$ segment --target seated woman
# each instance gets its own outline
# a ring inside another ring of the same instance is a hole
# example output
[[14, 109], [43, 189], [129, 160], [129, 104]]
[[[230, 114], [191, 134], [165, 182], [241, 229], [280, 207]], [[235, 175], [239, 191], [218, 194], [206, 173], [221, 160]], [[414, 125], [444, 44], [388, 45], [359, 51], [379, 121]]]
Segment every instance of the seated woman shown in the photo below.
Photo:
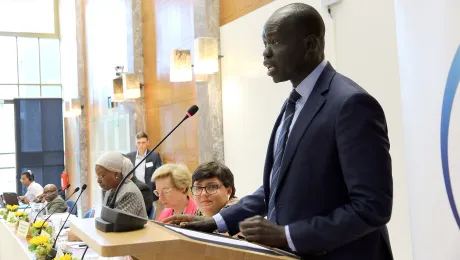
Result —
[[157, 168], [152, 177], [152, 181], [155, 182], [156, 186], [155, 194], [164, 205], [166, 207], [160, 214], [158, 221], [160, 221], [168, 217], [178, 214], [195, 214], [197, 210], [197, 207], [194, 201], [189, 197], [189, 188], [192, 182], [191, 175], [186, 166], [175, 164], [167, 164]]
[[[107, 205], [112, 200], [115, 190], [123, 178], [133, 167], [131, 161], [118, 152], [106, 152], [97, 159], [95, 169], [97, 176], [97, 180], [101, 188], [106, 191], [103, 200], [103, 205]], [[136, 185], [131, 180], [127, 180], [120, 188], [115, 203], [115, 208], [133, 215], [139, 216], [147, 219], [147, 215], [144, 200], [142, 194]]]
[[228, 167], [218, 162], [210, 162], [201, 164], [197, 167], [192, 176], [193, 185], [191, 189], [194, 199], [197, 203], [198, 207], [197, 215], [209, 217], [213, 216], [223, 209], [235, 204], [238, 200], [235, 196], [234, 176]]

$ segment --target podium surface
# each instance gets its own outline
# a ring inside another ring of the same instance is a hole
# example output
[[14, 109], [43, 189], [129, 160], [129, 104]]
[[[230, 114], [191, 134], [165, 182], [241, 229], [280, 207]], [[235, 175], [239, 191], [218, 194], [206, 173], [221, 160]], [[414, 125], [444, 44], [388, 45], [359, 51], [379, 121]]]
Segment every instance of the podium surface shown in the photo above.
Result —
[[130, 255], [142, 260], [146, 259], [155, 260], [195, 259], [210, 260], [242, 259], [251, 260], [288, 260], [296, 258], [274, 254], [266, 253], [213, 243], [206, 242], [190, 238], [167, 228], [152, 222], [148, 222], [143, 229], [129, 232], [113, 233], [105, 233], [96, 229], [94, 219], [79, 219], [73, 221], [71, 225], [71, 231], [91, 248], [101, 256], [105, 257], [126, 256]]

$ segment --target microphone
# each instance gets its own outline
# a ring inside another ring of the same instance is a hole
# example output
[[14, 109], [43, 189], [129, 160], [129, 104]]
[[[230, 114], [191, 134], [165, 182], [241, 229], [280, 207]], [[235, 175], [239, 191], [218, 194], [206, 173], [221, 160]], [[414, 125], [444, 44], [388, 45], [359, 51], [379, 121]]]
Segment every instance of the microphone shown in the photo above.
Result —
[[194, 105], [189, 108], [184, 117], [152, 150], [130, 171], [124, 176], [119, 184], [116, 189], [113, 197], [107, 204], [102, 206], [101, 216], [95, 219], [97, 229], [103, 232], [121, 232], [137, 230], [143, 228], [147, 221], [147, 220], [142, 217], [134, 215], [115, 209], [115, 204], [117, 195], [121, 187], [126, 181], [135, 171], [148, 157], [151, 153], [155, 151], [185, 120], [195, 115], [198, 110], [199, 110], [198, 106]]
[[[55, 212], [55, 211], [51, 213], [44, 221], [40, 228], [39, 233], [40, 233], [44, 225], [47, 221]], [[80, 188], [78, 187], [77, 188], [76, 187], [74, 191], [69, 197], [70, 200], [70, 197], [74, 195], [74, 194], [80, 190]], [[68, 200], [67, 198], [66, 202]], [[35, 223], [35, 220], [34, 221]]]
[[145, 157], [124, 177], [123, 178], [117, 187], [113, 197], [110, 202], [108, 206], [112, 209], [114, 209], [117, 195], [121, 186], [123, 185], [127, 178], [129, 178], [131, 174], [133, 174], [138, 167], [145, 161], [148, 156], [158, 148], [180, 125], [187, 119], [191, 117], [196, 114], [196, 112], [199, 110], [198, 106], [194, 105], [190, 107], [186, 113], [185, 117], [164, 137], [149, 153], [147, 153]]
[[[47, 197], [57, 192], [60, 193], [59, 196], [62, 195], [62, 192], [68, 189], [71, 185], [69, 183], [64, 189], [60, 189], [51, 193], [51, 194], [46, 195], [45, 197]], [[35, 217], [33, 222], [31, 223], [35, 223], [35, 222], [39, 215], [46, 207], [46, 205], [42, 207]], [[78, 191], [77, 189], [79, 189], [78, 186], [77, 188], [76, 191]], [[46, 222], [45, 220], [44, 224]]]
[[81, 189], [81, 191], [75, 202], [75, 203], [70, 210], [67, 217], [62, 225], [62, 226], [57, 234], [53, 244], [52, 246], [51, 253], [50, 253], [52, 258], [50, 259], [54, 259], [54, 256], [55, 258], [57, 252], [55, 248], [56, 244], [57, 241], [59, 236], [70, 216], [72, 211], [73, 211], [76, 206], [78, 201], [83, 193], [86, 189], [87, 188], [87, 184], [84, 184]]

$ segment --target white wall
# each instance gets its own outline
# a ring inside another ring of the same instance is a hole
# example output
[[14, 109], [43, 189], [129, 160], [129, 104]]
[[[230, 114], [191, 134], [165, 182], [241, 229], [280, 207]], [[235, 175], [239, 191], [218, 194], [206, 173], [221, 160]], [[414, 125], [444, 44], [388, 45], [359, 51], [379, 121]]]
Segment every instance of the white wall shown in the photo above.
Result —
[[321, 0], [300, 1], [277, 0], [221, 27], [221, 51], [224, 56], [222, 60], [223, 112], [225, 155], [225, 161], [235, 175], [238, 196], [249, 194], [262, 184], [262, 176], [266, 149], [273, 125], [282, 105], [290, 90], [290, 83], [274, 84], [262, 64], [263, 44], [261, 38], [263, 24], [274, 10], [292, 2], [305, 2], [320, 10], [326, 25], [326, 57], [339, 72], [348, 76], [360, 84], [378, 99], [385, 111], [388, 123], [393, 163], [394, 191], [394, 207], [392, 219], [389, 225], [393, 251], [396, 260], [405, 260], [412, 259], [407, 198], [407, 188], [404, 161], [403, 140], [396, 37], [396, 31], [393, 2], [384, 0], [345, 0], [332, 8], [332, 20], [325, 9], [321, 8]]
[[395, 14], [393, 1], [383, 0], [345, 0], [332, 8], [332, 16], [335, 22], [336, 70], [351, 78], [373, 95], [381, 104], [385, 112], [389, 130], [390, 150], [392, 158], [394, 190], [392, 219], [389, 224], [389, 230], [393, 252], [396, 260], [403, 260], [412, 259], [412, 250], [410, 232], [410, 223], [408, 203], [407, 181], [405, 167], [403, 128], [397, 47]]
[[[404, 124], [406, 161], [409, 187], [409, 196], [411, 216], [411, 227], [414, 258], [418, 260], [429, 260], [433, 259], [452, 260], [460, 260], [460, 223], [456, 223], [453, 212], [449, 203], [441, 161], [441, 134], [440, 129], [444, 95], [448, 74], [455, 54], [460, 45], [460, 2], [455, 0], [420, 1], [416, 0], [395, 0], [399, 57]], [[448, 150], [450, 174], [453, 196], [459, 210], [460, 192], [460, 120], [460, 96], [457, 90], [454, 100], [448, 135]], [[454, 87], [458, 87], [460, 76], [460, 65], [452, 75], [458, 77]]]

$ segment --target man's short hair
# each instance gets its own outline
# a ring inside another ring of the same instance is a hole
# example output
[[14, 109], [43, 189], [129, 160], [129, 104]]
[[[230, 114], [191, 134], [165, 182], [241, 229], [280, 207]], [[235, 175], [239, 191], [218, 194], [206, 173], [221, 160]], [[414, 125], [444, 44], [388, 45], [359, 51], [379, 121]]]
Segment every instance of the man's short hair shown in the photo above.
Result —
[[201, 164], [197, 167], [192, 175], [192, 185], [196, 181], [200, 181], [216, 177], [221, 181], [226, 188], [232, 187], [232, 192], [230, 198], [234, 198], [236, 190], [234, 183], [234, 176], [228, 167], [223, 164], [218, 162], [213, 161]]
[[146, 138], [148, 141], [148, 136], [145, 132], [141, 131], [143, 132], [139, 132], [136, 136], [137, 139]]

